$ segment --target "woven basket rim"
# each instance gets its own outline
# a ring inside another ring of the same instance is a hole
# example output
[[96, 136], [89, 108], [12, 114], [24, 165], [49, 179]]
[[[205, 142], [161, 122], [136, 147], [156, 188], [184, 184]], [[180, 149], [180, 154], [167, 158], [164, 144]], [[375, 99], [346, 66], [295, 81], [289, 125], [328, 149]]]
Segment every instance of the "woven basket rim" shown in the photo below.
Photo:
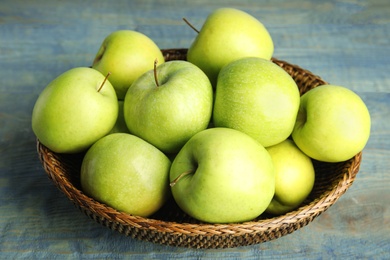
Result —
[[[359, 170], [360, 164], [362, 157], [362, 152], [360, 152], [349, 160], [351, 165], [350, 170], [345, 173], [343, 179], [336, 183], [334, 189], [329, 190], [320, 197], [306, 205], [298, 208], [283, 215], [277, 216], [256, 221], [248, 221], [240, 223], [219, 224], [203, 223], [198, 223], [194, 224], [190, 223], [180, 223], [173, 221], [163, 221], [158, 219], [148, 218], [133, 215], [119, 211], [92, 198], [86, 195], [79, 189], [75, 187], [72, 183], [65, 181], [67, 179], [62, 172], [57, 172], [49, 176], [59, 187], [61, 191], [70, 191], [74, 193], [74, 195], [82, 197], [86, 200], [90, 200], [90, 205], [80, 205], [81, 207], [92, 208], [94, 204], [103, 205], [103, 208], [108, 208], [119, 215], [126, 216], [129, 220], [140, 221], [144, 223], [151, 223], [155, 222], [159, 227], [166, 226], [175, 225], [178, 227], [192, 225], [210, 227], [208, 226], [218, 227], [222, 227], [227, 230], [227, 226], [245, 227], [246, 226], [261, 225], [267, 223], [281, 223], [282, 220], [296, 218], [305, 217], [308, 212], [317, 212], [319, 208], [323, 208], [318, 205], [329, 204], [326, 208], [332, 205], [352, 184]], [[61, 163], [55, 158], [55, 153], [45, 146], [37, 139], [37, 150], [40, 156], [40, 160], [44, 166], [45, 170], [51, 171], [51, 167], [56, 167], [56, 163]], [[65, 194], [73, 201], [71, 196], [65, 192]], [[48, 165], [49, 162], [54, 162], [53, 166]], [[140, 228], [149, 228], [145, 226], [140, 226]]]
[[[171, 221], [135, 216], [118, 211], [87, 196], [71, 182], [64, 172], [63, 166], [62, 155], [55, 153], [46, 147], [37, 139], [36, 143], [40, 161], [49, 177], [61, 192], [83, 212], [96, 221], [112, 229], [138, 239], [169, 245], [202, 248], [218, 248], [242, 246], [264, 242], [286, 235], [308, 224], [334, 204], [348, 189], [352, 184], [359, 170], [362, 157], [362, 151], [349, 160], [343, 162], [343, 171], [321, 195], [302, 206], [286, 214], [241, 223], [219, 224], [183, 222]], [[272, 61], [290, 73], [294, 73], [303, 78], [312, 77], [307, 84], [310, 85], [313, 80], [317, 85], [327, 83], [319, 77], [300, 67], [272, 57]], [[167, 60], [180, 59], [185, 59], [187, 49], [167, 49], [162, 51]]]

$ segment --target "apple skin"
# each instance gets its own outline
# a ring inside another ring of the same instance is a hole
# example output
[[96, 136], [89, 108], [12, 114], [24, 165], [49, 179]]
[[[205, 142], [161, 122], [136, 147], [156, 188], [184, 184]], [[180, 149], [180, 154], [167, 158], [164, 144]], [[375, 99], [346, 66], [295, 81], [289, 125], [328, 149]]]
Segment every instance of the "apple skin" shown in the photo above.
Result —
[[273, 214], [280, 215], [293, 210], [299, 206], [308, 196], [313, 188], [315, 179], [315, 172], [313, 164], [310, 158], [299, 149], [292, 140], [286, 139], [285, 141], [270, 147], [266, 148], [271, 156], [275, 170], [275, 194], [270, 204], [265, 212]]
[[147, 71], [153, 68], [156, 58], [161, 65], [165, 61], [160, 49], [153, 40], [141, 33], [130, 30], [119, 30], [114, 32], [113, 32], [105, 38], [99, 49], [93, 62], [92, 68], [96, 69], [105, 75], [109, 72], [111, 72], [110, 80], [116, 91], [118, 99], [122, 99], [123, 100], [127, 90], [138, 77]]
[[194, 41], [188, 49], [187, 60], [201, 68], [208, 76], [213, 86], [215, 87], [218, 74], [222, 67], [233, 61], [243, 57], [258, 57], [266, 59], [270, 59], [273, 55], [274, 47], [272, 39], [268, 31], [262, 23], [254, 17], [243, 11], [232, 8], [221, 8], [216, 10], [208, 16], [201, 29]]
[[[196, 134], [185, 144], [173, 161], [170, 172], [171, 189], [175, 201], [183, 211], [194, 218], [204, 222], [215, 223], [229, 223], [249, 221], [261, 215], [269, 204], [274, 194], [275, 184], [274, 168], [271, 157], [264, 147], [252, 138], [245, 134], [236, 130], [227, 128], [210, 128]], [[178, 179], [181, 174], [187, 172], [187, 174]]]
[[323, 85], [312, 89], [305, 93], [301, 98], [300, 107], [295, 126], [292, 135], [294, 141], [300, 149], [310, 157], [320, 161], [329, 162], [338, 162], [347, 160], [351, 158], [361, 151], [362, 151], [369, 139], [371, 123], [370, 115], [368, 109], [362, 99], [356, 93], [349, 89], [341, 86], [333, 85]]
[[118, 210], [134, 215], [145, 217], [149, 216], [156, 212], [166, 201], [170, 197], [169, 176], [169, 172], [171, 161], [160, 151], [145, 141], [135, 136], [124, 133], [116, 133], [105, 136], [95, 143], [87, 152], [82, 162], [81, 173], [80, 177], [82, 189], [87, 195]]
[[130, 133], [140, 137], [152, 144], [165, 153], [175, 153], [196, 133], [207, 128], [211, 118], [213, 102], [213, 90], [209, 80], [205, 74], [196, 66], [186, 61], [180, 61], [176, 60], [159, 65], [156, 70], [159, 86], [155, 83], [154, 71], [152, 70], [144, 74], [134, 82], [127, 92], [124, 102], [124, 113], [125, 121]]
[[216, 127], [226, 127], [235, 129], [243, 132], [249, 135], [258, 141], [265, 147], [272, 146], [285, 140], [291, 133], [294, 127], [299, 107], [300, 97], [299, 91], [295, 82], [287, 72], [271, 61], [260, 58], [250, 57], [240, 59], [232, 62], [224, 67], [219, 74], [215, 97], [213, 113], [213, 122]]
[[116, 122], [114, 126], [111, 130], [110, 133], [129, 133], [124, 117], [124, 110], [123, 112], [124, 105], [124, 101], [122, 100], [118, 100], [118, 116]]
[[53, 151], [59, 153], [76, 153], [81, 152], [87, 149], [96, 141], [110, 132], [114, 125], [118, 114], [118, 106], [117, 97], [114, 89], [108, 79], [98, 93], [98, 90], [105, 78], [101, 73], [91, 68], [83, 67], [77, 67], [69, 70], [61, 74], [46, 86], [37, 99], [32, 112], [32, 129], [39, 141]]

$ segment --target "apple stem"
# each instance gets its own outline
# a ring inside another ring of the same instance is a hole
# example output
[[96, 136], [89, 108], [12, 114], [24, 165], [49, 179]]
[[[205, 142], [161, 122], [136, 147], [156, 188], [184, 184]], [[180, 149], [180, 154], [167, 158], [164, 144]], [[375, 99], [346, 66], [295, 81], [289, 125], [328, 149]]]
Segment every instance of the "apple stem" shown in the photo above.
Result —
[[186, 18], [182, 18], [186, 24], [192, 28], [195, 32], [199, 33], [199, 30], [194, 27]]
[[101, 92], [100, 91], [103, 87], [103, 86], [107, 80], [108, 78], [111, 74], [111, 72], [108, 72], [102, 83], [97, 92]]
[[186, 171], [177, 176], [170, 184], [171, 188], [172, 187], [183, 177], [194, 172], [195, 171], [191, 169], [191, 170]]
[[160, 86], [158, 81], [157, 72], [157, 67], [158, 59], [156, 58], [154, 62], [154, 75], [156, 86], [158, 87]]

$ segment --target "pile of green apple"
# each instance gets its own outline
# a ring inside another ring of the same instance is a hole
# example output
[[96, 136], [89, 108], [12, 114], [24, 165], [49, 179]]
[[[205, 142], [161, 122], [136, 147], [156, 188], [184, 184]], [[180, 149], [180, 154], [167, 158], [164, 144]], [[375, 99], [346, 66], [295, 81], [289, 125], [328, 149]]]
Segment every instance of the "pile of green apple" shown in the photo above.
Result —
[[222, 8], [214, 11], [206, 20], [187, 53], [187, 60], [165, 61], [160, 48], [144, 34], [129, 30], [115, 31], [104, 40], [91, 66], [70, 69], [57, 77], [39, 95], [32, 113], [32, 129], [40, 142], [56, 153], [85, 153], [80, 172], [82, 189], [88, 195], [120, 211], [139, 216], [147, 217], [158, 211], [171, 195], [183, 211], [200, 221], [214, 223], [228, 223], [249, 221], [265, 213], [282, 214], [295, 209], [308, 197], [314, 185], [315, 175], [312, 159], [332, 163], [350, 159], [365, 147], [370, 133], [370, 117], [367, 107], [359, 96], [345, 87], [330, 85], [318, 86], [300, 96], [296, 83], [288, 73], [271, 61], [274, 50], [273, 42], [269, 33], [262, 23], [247, 13], [233, 8]]

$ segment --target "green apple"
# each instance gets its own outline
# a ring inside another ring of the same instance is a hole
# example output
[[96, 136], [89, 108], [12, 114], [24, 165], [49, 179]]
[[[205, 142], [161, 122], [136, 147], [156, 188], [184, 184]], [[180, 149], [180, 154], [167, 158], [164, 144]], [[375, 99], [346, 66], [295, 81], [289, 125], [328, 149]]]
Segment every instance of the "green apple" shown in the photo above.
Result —
[[160, 65], [154, 70], [149, 71], [136, 80], [129, 89], [125, 97], [124, 104], [124, 114], [126, 125], [131, 133], [144, 139], [166, 153], [175, 153], [196, 133], [207, 128], [211, 117], [213, 102], [213, 90], [209, 80], [202, 70], [187, 61], [179, 61], [177, 60], [164, 63]]
[[62, 153], [75, 153], [83, 151], [90, 147], [96, 141], [110, 132], [114, 125], [118, 114], [118, 105], [116, 93], [113, 87], [104, 75], [94, 69], [85, 67], [77, 67], [69, 70], [60, 75], [47, 85], [41, 93], [35, 103], [32, 114], [32, 128], [39, 141], [55, 152]]
[[166, 201], [170, 197], [169, 177], [170, 161], [163, 153], [153, 146], [145, 141], [135, 136], [124, 133], [115, 133], [106, 136], [97, 141], [87, 152], [82, 162], [80, 178], [82, 189], [87, 195], [101, 202], [118, 210], [134, 215], [145, 217], [149, 216], [156, 212]]
[[111, 130], [110, 133], [129, 133], [124, 117], [124, 113], [123, 111], [124, 105], [124, 101], [122, 100], [118, 100], [118, 108], [119, 108], [118, 112], [118, 116], [116, 122], [114, 126]]
[[237, 130], [226, 128], [209, 128], [198, 133], [191, 138], [180, 151], [172, 163], [170, 174], [171, 188], [174, 199], [182, 210], [194, 218], [208, 223], [228, 223], [250, 221], [263, 213], [269, 204], [274, 194], [275, 186], [275, 176], [272, 160], [267, 150], [251, 137]]
[[326, 162], [338, 162], [350, 159], [364, 148], [369, 139], [371, 123], [369, 111], [362, 99], [354, 92], [346, 87], [333, 85], [323, 85], [312, 89], [302, 95], [300, 107], [295, 126], [292, 135], [295, 142], [300, 149], [309, 156], [314, 159]]
[[313, 164], [310, 158], [299, 149], [292, 140], [286, 139], [285, 141], [270, 147], [266, 148], [271, 156], [275, 170], [275, 194], [270, 204], [267, 208], [266, 212], [279, 215], [295, 209], [308, 197], [314, 185], [315, 177], [315, 172]]
[[213, 115], [213, 121], [215, 126], [220, 127], [227, 127], [239, 130], [249, 135], [258, 141], [265, 147], [274, 145], [283, 141], [291, 134], [296, 120], [297, 114], [299, 108], [300, 96], [298, 88], [295, 82], [290, 75], [281, 68], [272, 62], [261, 58], [250, 57], [240, 59], [230, 63], [223, 67], [219, 75], [216, 91]]
[[110, 80], [116, 91], [118, 99], [123, 99], [127, 91], [127, 90], [136, 79], [145, 72], [153, 68], [153, 63], [156, 58], [160, 64], [164, 62], [164, 58], [159, 48], [153, 40], [141, 33], [130, 30], [120, 30], [112, 33], [105, 38], [94, 59], [92, 67], [105, 75], [109, 72], [111, 72]]
[[268, 31], [260, 21], [246, 12], [232, 8], [221, 8], [216, 10], [208, 16], [197, 36], [192, 44], [188, 49], [187, 60], [201, 68], [208, 76], [213, 86], [215, 87], [218, 74], [222, 67], [233, 61], [243, 57], [258, 57], [266, 59], [270, 59], [273, 55], [274, 47], [272, 39]]

